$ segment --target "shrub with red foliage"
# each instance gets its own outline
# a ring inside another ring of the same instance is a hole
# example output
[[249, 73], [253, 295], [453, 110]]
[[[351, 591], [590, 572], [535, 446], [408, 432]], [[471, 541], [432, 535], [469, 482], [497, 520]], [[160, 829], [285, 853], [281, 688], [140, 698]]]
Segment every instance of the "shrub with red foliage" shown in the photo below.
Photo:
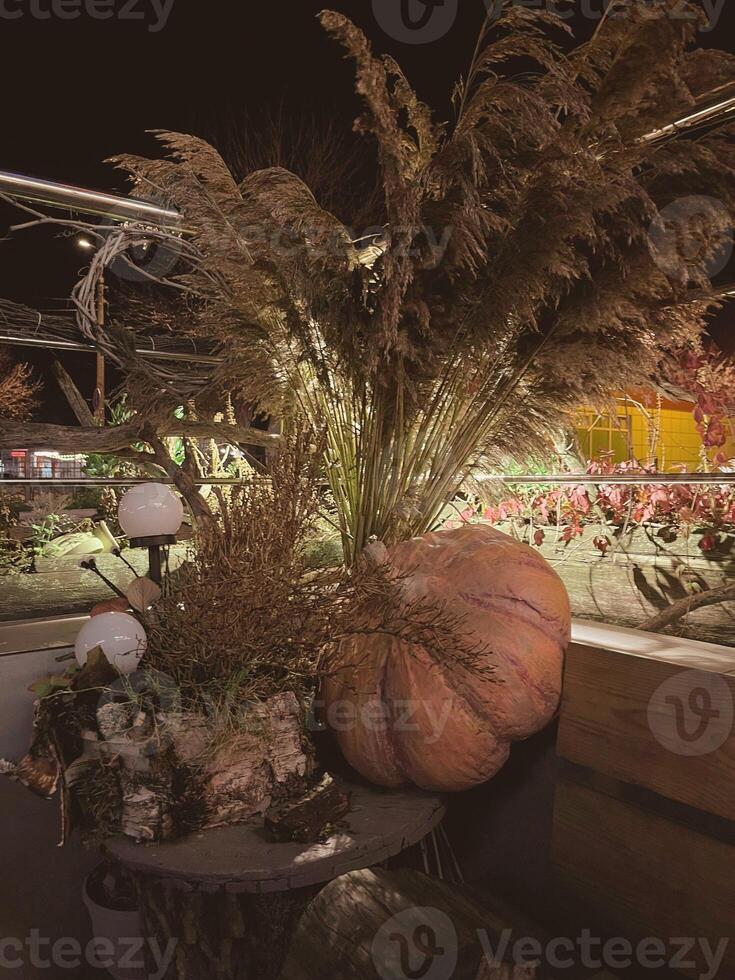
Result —
[[[704, 531], [698, 547], [705, 552], [715, 551], [721, 543], [723, 532], [731, 531], [735, 523], [735, 488], [727, 484], [706, 486], [691, 484], [661, 485], [657, 483], [628, 485], [605, 482], [605, 478], [621, 474], [654, 473], [653, 469], [632, 461], [617, 464], [607, 461], [588, 463], [587, 473], [601, 477], [598, 485], [581, 484], [518, 494], [491, 507], [466, 507], [455, 520], [447, 521], [448, 528], [480, 519], [496, 525], [511, 520], [526, 522], [531, 528], [530, 541], [539, 548], [543, 544], [550, 529], [557, 529], [561, 543], [568, 543], [581, 536], [588, 525], [608, 525], [613, 535], [624, 527], [628, 530], [643, 526], [656, 526], [660, 537], [669, 542], [676, 540], [677, 536], [695, 530]], [[597, 535], [592, 543], [604, 556], [612, 545], [611, 537]]]
[[720, 466], [727, 462], [727, 455], [723, 450], [728, 440], [735, 435], [731, 421], [735, 413], [735, 361], [713, 346], [703, 346], [699, 349], [689, 349], [678, 356], [672, 379], [695, 397], [694, 419], [704, 446], [709, 450], [716, 450], [712, 460], [715, 466]]

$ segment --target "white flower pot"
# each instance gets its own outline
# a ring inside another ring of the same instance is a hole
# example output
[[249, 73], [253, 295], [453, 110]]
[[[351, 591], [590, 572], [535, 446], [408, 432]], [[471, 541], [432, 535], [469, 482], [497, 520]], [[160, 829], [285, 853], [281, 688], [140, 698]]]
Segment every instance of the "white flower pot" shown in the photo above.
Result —
[[[91, 919], [93, 938], [101, 940], [109, 940], [114, 948], [112, 956], [112, 964], [108, 966], [106, 961], [107, 951], [97, 954], [114, 980], [147, 980], [148, 975], [143, 962], [143, 948], [140, 942], [142, 928], [138, 911], [119, 911], [100, 905], [90, 896], [88, 888], [89, 876], [83, 885], [83, 900]], [[137, 940], [136, 945], [131, 949], [131, 940]], [[129, 962], [134, 965], [125, 965]]]

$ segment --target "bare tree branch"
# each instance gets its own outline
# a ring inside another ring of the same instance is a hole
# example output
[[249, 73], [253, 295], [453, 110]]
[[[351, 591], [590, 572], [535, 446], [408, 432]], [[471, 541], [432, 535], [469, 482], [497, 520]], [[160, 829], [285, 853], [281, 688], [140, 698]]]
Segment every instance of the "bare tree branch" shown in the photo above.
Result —
[[735, 582], [723, 586], [688, 596], [673, 603], [655, 616], [640, 625], [639, 629], [650, 632], [657, 632], [677, 622], [692, 612], [699, 609], [729, 601], [735, 601]]
[[[142, 436], [143, 424], [132, 423], [108, 428], [64, 426], [41, 423], [26, 423], [0, 418], [0, 449], [15, 449], [54, 450], [67, 453], [114, 453], [129, 448], [140, 441], [146, 441]], [[280, 436], [243, 426], [203, 422], [180, 421], [175, 419], [157, 426], [155, 430], [159, 437], [182, 436], [207, 439], [211, 438], [223, 443], [262, 446], [276, 448], [280, 440]]]
[[212, 511], [203, 496], [199, 493], [192, 477], [181, 467], [175, 463], [157, 431], [149, 423], [143, 427], [141, 434], [144, 439], [153, 449], [154, 462], [162, 468], [173, 482], [189, 505], [193, 517], [199, 522], [209, 522], [213, 520]]
[[93, 415], [87, 403], [73, 380], [59, 360], [57, 358], [52, 364], [51, 371], [74, 413], [80, 425], [87, 427], [93, 427], [95, 423]]

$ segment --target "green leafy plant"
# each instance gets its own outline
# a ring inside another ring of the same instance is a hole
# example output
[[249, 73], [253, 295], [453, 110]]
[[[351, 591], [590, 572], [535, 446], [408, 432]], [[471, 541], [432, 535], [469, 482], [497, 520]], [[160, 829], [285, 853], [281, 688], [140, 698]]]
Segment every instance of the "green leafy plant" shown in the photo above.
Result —
[[31, 524], [33, 535], [31, 542], [32, 549], [35, 555], [40, 555], [46, 547], [49, 544], [58, 536], [62, 522], [62, 518], [58, 514], [52, 513], [39, 522]]
[[77, 672], [76, 667], [70, 669], [62, 675], [51, 675], [42, 678], [35, 682], [29, 687], [29, 691], [34, 694], [39, 698], [43, 698], [51, 696], [60, 691], [65, 691], [71, 688], [74, 676]]

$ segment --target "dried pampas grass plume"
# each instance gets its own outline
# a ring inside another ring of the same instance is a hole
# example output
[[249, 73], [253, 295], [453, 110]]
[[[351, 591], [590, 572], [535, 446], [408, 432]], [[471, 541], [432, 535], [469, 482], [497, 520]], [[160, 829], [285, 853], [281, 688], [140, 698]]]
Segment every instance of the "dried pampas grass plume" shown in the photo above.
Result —
[[[351, 564], [373, 537], [389, 544], [427, 531], [470, 474], [542, 452], [582, 404], [603, 404], [619, 385], [648, 384], [669, 352], [697, 342], [716, 299], [706, 264], [722, 239], [721, 214], [733, 214], [735, 161], [728, 120], [713, 122], [693, 139], [666, 126], [697, 103], [704, 91], [735, 80], [735, 62], [726, 54], [696, 48], [697, 3], [665, 0], [654, 20], [636, 3], [620, 2], [587, 44], [560, 44], [567, 24], [555, 14], [507, 2], [483, 27], [470, 71], [455, 89], [455, 118], [442, 125], [419, 99], [395, 60], [375, 55], [364, 34], [341, 13], [323, 12], [320, 22], [351, 58], [364, 111], [355, 128], [373, 145], [386, 227], [363, 251], [346, 220], [326, 210], [303, 179], [279, 166], [235, 178], [215, 148], [190, 135], [159, 133], [167, 159], [117, 158], [142, 194], [154, 193], [179, 210], [193, 237], [180, 251], [181, 267], [165, 281], [172, 297], [165, 330], [206, 339], [223, 358], [198, 388], [198, 399], [224, 389], [284, 418], [298, 410], [317, 428], [326, 425], [325, 471], [337, 509], [346, 560]], [[662, 210], [690, 195], [715, 195], [719, 204], [698, 228], [701, 262], [676, 253], [663, 264], [651, 248], [650, 228]], [[136, 370], [130, 351], [119, 335], [122, 362]], [[168, 396], [174, 408], [177, 379], [166, 376]], [[161, 321], [161, 305], [154, 296], [148, 301]]]

